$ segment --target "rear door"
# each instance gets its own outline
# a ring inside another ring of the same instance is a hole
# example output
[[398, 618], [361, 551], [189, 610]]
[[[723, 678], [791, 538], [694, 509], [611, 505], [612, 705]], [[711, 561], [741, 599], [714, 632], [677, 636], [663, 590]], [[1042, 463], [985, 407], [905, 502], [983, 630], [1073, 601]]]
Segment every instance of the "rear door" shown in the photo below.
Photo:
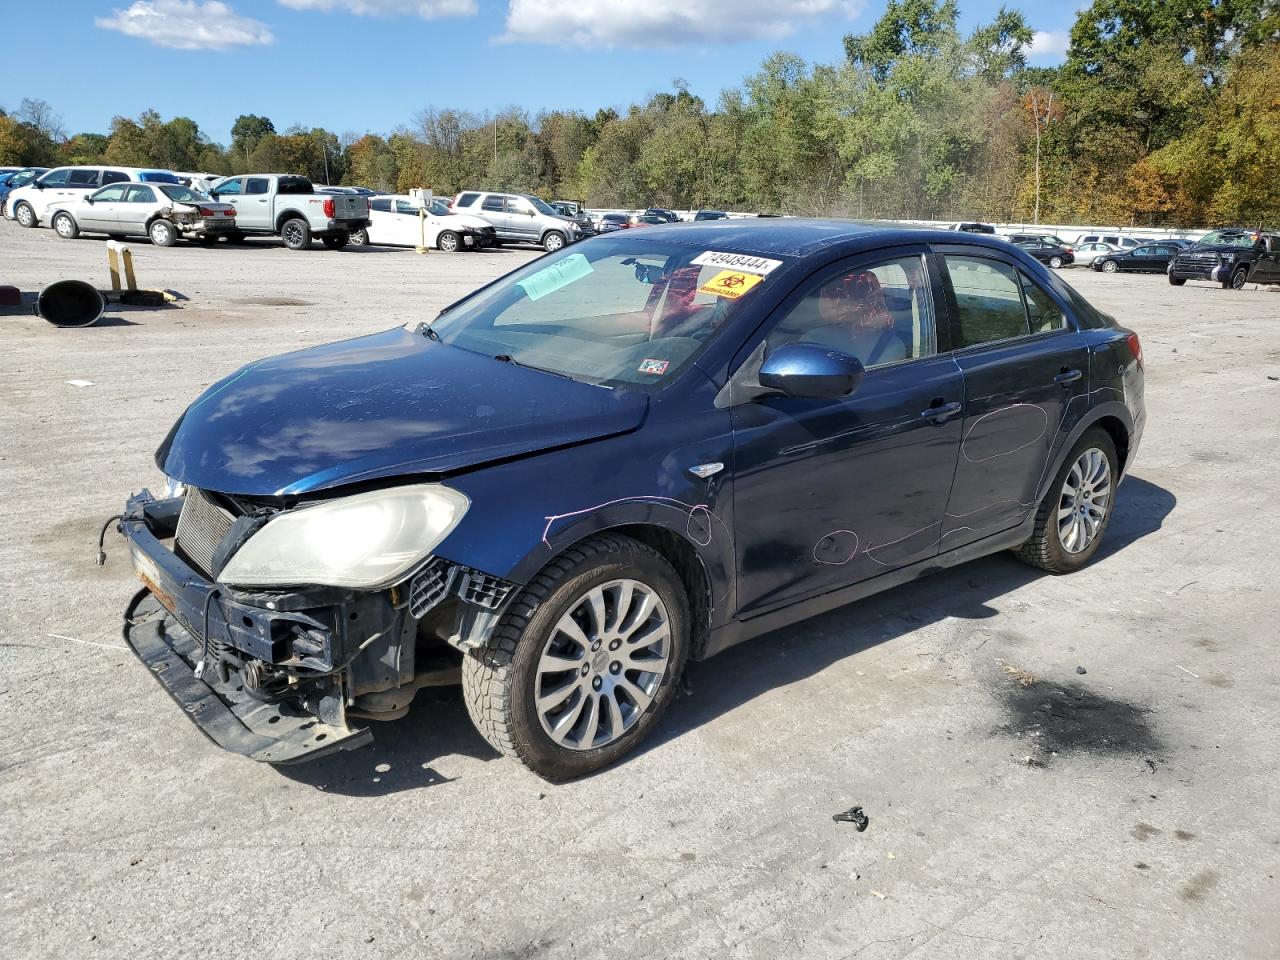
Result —
[[1033, 279], [1014, 259], [986, 249], [942, 248], [951, 341], [964, 378], [964, 423], [955, 477], [942, 529], [942, 550], [949, 550], [1017, 526], [1036, 508], [1036, 493], [1060, 441], [1085, 411], [1088, 403], [1088, 350], [1084, 338], [1072, 327], [1068, 306]]
[[157, 208], [157, 199], [154, 187], [146, 185], [135, 184], [127, 187], [123, 202], [119, 207], [119, 231], [131, 235], [146, 235], [148, 220]]
[[505, 199], [502, 195], [492, 194], [487, 194], [482, 197], [477, 213], [482, 218], [494, 226], [499, 236], [510, 239], [519, 236], [512, 231], [507, 212], [507, 207]]
[[237, 205], [237, 225], [243, 228], [269, 231], [274, 228], [273, 211], [270, 192], [271, 182], [267, 177], [246, 177], [244, 181], [244, 193]]

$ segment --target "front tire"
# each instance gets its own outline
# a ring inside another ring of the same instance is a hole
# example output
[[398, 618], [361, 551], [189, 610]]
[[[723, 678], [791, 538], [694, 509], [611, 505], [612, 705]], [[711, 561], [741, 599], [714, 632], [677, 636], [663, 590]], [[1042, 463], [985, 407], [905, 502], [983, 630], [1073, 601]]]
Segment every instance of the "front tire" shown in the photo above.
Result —
[[1246, 267], [1240, 267], [1235, 270], [1227, 280], [1223, 281], [1222, 285], [1224, 289], [1242, 290], [1248, 281], [1248, 273]]
[[1176, 286], [1181, 286], [1186, 283], [1186, 279], [1176, 277], [1170, 274], [1168, 278], [1170, 284]]
[[311, 231], [308, 223], [300, 218], [292, 218], [282, 224], [280, 234], [287, 248], [291, 250], [305, 250], [311, 246]]
[[550, 781], [576, 778], [615, 761], [644, 739], [674, 697], [688, 654], [690, 615], [682, 583], [669, 562], [651, 548], [623, 535], [601, 534], [574, 546], [555, 560], [521, 590], [483, 648], [468, 653], [463, 664], [463, 695], [473, 723], [491, 745]]
[[437, 248], [443, 252], [453, 253], [458, 251], [461, 245], [459, 234], [449, 230], [445, 230], [440, 233], [436, 242]]
[[1072, 449], [1037, 511], [1032, 535], [1015, 553], [1023, 562], [1055, 574], [1070, 573], [1086, 565], [1098, 549], [1113, 512], [1119, 469], [1114, 442], [1104, 429], [1095, 426], [1087, 431]]
[[21, 202], [14, 208], [14, 216], [19, 225], [25, 228], [32, 228], [36, 226], [38, 222], [33, 208], [27, 202]]
[[178, 232], [172, 223], [163, 219], [155, 219], [149, 226], [148, 233], [153, 245], [161, 247], [173, 247], [178, 241]]
[[1053, 269], [1061, 269], [1063, 266], [1063, 261], [1061, 257], [1057, 256], [1052, 256], [1048, 262], [1048, 266]]
[[546, 252], [554, 252], [563, 248], [566, 244], [566, 237], [562, 233], [553, 230], [548, 232], [543, 238], [542, 245]]
[[78, 238], [79, 234], [79, 229], [73, 217], [69, 213], [61, 212], [54, 216], [52, 223], [52, 227], [59, 237], [72, 240]]
[[1102, 272], [1110, 274], [1118, 273], [1119, 269], [1118, 264], [1112, 260], [1107, 260], [1103, 262], [1101, 269]]

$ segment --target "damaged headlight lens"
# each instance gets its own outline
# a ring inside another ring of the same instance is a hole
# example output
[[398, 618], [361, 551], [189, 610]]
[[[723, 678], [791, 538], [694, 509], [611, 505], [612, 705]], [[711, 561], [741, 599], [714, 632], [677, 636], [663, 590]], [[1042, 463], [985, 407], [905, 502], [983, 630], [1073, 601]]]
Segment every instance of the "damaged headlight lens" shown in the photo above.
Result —
[[459, 523], [470, 505], [466, 495], [440, 484], [421, 484], [363, 493], [282, 513], [271, 519], [233, 555], [218, 577], [225, 583], [248, 587], [270, 587], [300, 585], [323, 585], [373, 590], [393, 584], [431, 553]]

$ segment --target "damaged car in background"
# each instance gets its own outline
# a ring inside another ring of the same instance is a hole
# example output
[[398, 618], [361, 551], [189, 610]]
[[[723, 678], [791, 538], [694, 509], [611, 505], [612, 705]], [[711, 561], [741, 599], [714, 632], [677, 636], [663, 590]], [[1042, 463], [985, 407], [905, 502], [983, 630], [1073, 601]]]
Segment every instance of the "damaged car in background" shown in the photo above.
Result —
[[49, 207], [51, 227], [63, 239], [76, 239], [83, 233], [97, 233], [123, 237], [146, 236], [157, 246], [173, 246], [182, 237], [208, 244], [236, 228], [236, 210], [229, 204], [217, 202], [206, 195], [180, 184], [123, 182], [109, 185], [83, 197], [58, 201]]
[[633, 750], [673, 700], [686, 662], [937, 570], [1004, 549], [1054, 574], [1078, 570], [1097, 552], [1144, 429], [1142, 349], [1137, 338], [1025, 253], [993, 237], [798, 220], [673, 224], [597, 237], [533, 261], [419, 323], [251, 363], [208, 388], [172, 427], [156, 453], [165, 490], [134, 494], [116, 523], [144, 587], [125, 612], [125, 640], [193, 722], [221, 747], [263, 762], [286, 764], [369, 743], [375, 721], [401, 717], [421, 687], [461, 681], [468, 716], [491, 746], [553, 781], [583, 775]]

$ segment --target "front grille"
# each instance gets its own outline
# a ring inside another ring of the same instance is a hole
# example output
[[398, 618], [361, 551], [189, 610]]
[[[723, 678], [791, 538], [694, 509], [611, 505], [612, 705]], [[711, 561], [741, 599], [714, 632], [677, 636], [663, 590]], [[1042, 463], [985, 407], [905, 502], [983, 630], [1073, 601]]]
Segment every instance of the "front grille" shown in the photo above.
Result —
[[180, 513], [176, 534], [176, 543], [182, 555], [207, 576], [212, 576], [213, 558], [216, 549], [234, 522], [234, 517], [199, 489], [189, 487]]

